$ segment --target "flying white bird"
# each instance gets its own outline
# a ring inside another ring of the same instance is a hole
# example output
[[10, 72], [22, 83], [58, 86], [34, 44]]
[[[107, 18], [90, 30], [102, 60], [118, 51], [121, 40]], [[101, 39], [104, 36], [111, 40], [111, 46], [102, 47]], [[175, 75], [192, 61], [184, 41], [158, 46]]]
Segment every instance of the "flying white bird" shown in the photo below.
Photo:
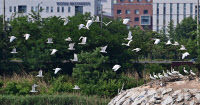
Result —
[[108, 53], [106, 51], [107, 45], [103, 47], [101, 47], [101, 51], [100, 52], [104, 53]]
[[24, 34], [25, 40], [29, 40], [28, 39], [30, 36], [30, 34]]
[[80, 89], [76, 84], [75, 87], [73, 89], [77, 90]]
[[73, 48], [75, 43], [70, 43], [69, 46], [68, 50], [75, 50], [75, 48]]
[[122, 66], [115, 64], [117, 65], [114, 65], [112, 69], [115, 71], [116, 71]]
[[64, 20], [64, 25], [67, 25], [70, 20], [67, 18], [62, 19]]
[[64, 40], [66, 41], [71, 41], [73, 40], [69, 37]]
[[156, 41], [153, 43], [157, 45], [160, 41], [160, 39], [153, 39]]
[[51, 55], [55, 54], [58, 50], [56, 49], [49, 49], [52, 51], [51, 54]]
[[91, 20], [87, 20], [87, 24], [86, 24], [85, 28], [89, 30], [90, 25], [94, 22]]
[[78, 59], [77, 54], [74, 53], [74, 59], [71, 59], [71, 61], [76, 62], [78, 62]]
[[39, 86], [35, 84], [33, 86], [32, 84], [32, 89], [33, 90], [29, 91], [34, 93], [39, 91], [35, 91], [35, 88]]
[[107, 26], [113, 21], [111, 21], [107, 23], [103, 22], [101, 22]]
[[175, 46], [179, 45], [179, 43], [175, 41], [175, 43], [171, 45], [175, 45]]
[[156, 73], [154, 71], [153, 74], [154, 78], [158, 78], [158, 76], [154, 74]]
[[9, 52], [14, 54], [17, 53], [19, 52], [16, 52], [16, 48], [13, 48], [12, 52]]
[[167, 45], [168, 45], [172, 44], [170, 40], [168, 40], [166, 44]]
[[123, 24], [127, 24], [128, 23], [130, 19], [123, 19]]
[[99, 20], [99, 16], [96, 16], [95, 20], [93, 17], [94, 22], [101, 22]]
[[82, 36], [78, 39], [81, 40], [82, 38], [82, 42], [77, 44], [86, 44], [87, 37], [84, 37]]
[[42, 70], [40, 70], [38, 75], [35, 77], [44, 77], [42, 74]]
[[47, 43], [53, 43], [52, 40], [52, 38], [48, 38], [47, 41], [48, 39]]
[[129, 46], [131, 45], [129, 44], [133, 41], [132, 40], [128, 40], [130, 41], [126, 44], [127, 43], [122, 43], [122, 45]]
[[136, 48], [131, 51], [134, 51], [139, 52], [141, 49], [140, 48]]
[[150, 78], [154, 80], [156, 80], [156, 78], [152, 77], [151, 73], [150, 76]]
[[14, 36], [10, 36], [9, 39], [10, 37], [10, 41], [11, 43], [14, 39], [18, 39]]
[[77, 25], [79, 26], [79, 30], [83, 28], [85, 29], [85, 25], [83, 24], [79, 24], [81, 25]]
[[55, 70], [54, 74], [57, 74], [58, 71], [63, 70], [60, 68], [56, 68], [52, 70]]
[[182, 54], [182, 59], [183, 59], [189, 55], [191, 55], [187, 52], [186, 52]]
[[185, 68], [184, 66], [183, 71], [184, 69], [184, 73], [189, 74], [189, 73]]
[[127, 40], [132, 40], [132, 33], [133, 32], [129, 31], [128, 36], [129, 37], [123, 39]]
[[185, 45], [181, 45], [181, 48], [178, 50], [185, 50], [187, 49], [183, 46]]
[[193, 76], [196, 76], [196, 72], [195, 74], [191, 69], [190, 72]]

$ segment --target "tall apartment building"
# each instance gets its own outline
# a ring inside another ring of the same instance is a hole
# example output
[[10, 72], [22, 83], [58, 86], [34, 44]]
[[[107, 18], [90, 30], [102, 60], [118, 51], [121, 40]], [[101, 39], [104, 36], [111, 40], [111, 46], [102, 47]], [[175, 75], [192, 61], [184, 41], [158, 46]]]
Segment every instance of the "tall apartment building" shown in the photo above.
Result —
[[143, 29], [147, 27], [148, 29], [152, 29], [152, 22], [153, 8], [152, 4], [153, 0], [115, 0], [114, 3], [114, 19], [120, 20], [123, 19], [127, 18], [130, 19], [129, 23], [127, 24], [127, 28], [132, 27], [141, 27]]

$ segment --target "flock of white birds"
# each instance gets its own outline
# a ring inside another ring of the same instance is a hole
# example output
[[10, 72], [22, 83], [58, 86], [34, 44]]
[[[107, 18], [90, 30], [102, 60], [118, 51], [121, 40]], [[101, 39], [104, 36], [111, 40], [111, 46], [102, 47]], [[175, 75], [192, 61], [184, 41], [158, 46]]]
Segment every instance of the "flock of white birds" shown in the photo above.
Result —
[[[90, 20], [85, 20], [87, 21], [86, 25], [82, 24], [78, 25], [78, 28], [79, 30], [84, 29], [88, 29], [88, 31], [92, 23], [97, 22], [101, 22], [107, 26], [112, 22], [113, 21], [111, 21], [107, 23], [103, 22], [104, 21], [99, 21], [99, 17], [98, 16], [94, 19]], [[122, 45], [129, 46], [132, 41], [132, 32], [130, 31], [129, 30], [128, 37], [123, 39], [128, 40], [128, 43], [122, 43]], [[163, 70], [164, 75], [163, 77], [159, 72], [158, 76], [156, 75], [152, 76], [150, 75], [151, 80], [152, 79], [163, 78], [165, 76], [168, 76], [166, 75], [165, 74]], [[81, 40], [81, 43], [77, 43], [82, 45], [86, 44], [87, 38], [82, 36], [78, 39]], [[74, 43], [70, 43], [69, 46], [68, 50], [75, 50], [74, 45], [76, 44]], [[102, 47], [101, 48], [101, 53], [107, 53], [106, 48], [108, 47], [107, 45]], [[78, 62], [78, 59], [77, 54], [74, 53], [74, 59], [69, 59], [74, 62]], [[172, 44], [170, 40], [168, 40], [166, 44], [167, 45], [175, 45], [176, 46], [180, 44], [177, 42], [176, 42], [173, 44]], [[117, 71], [121, 66], [117, 64], [115, 65], [114, 65], [112, 69], [115, 71]], [[29, 92], [38, 92], [34, 89], [39, 85], [34, 84], [32, 87], [32, 90]], [[59, 50], [55, 49], [50, 49], [51, 52], [50, 55], [53, 55]], [[190, 53], [186, 52], [182, 54], [182, 59], [183, 59], [189, 55], [189, 54]], [[48, 44], [52, 44], [53, 42], [53, 38], [48, 38], [47, 41]], [[52, 70], [56, 71], [53, 73], [56, 74], [61, 70], [63, 70], [60, 68], [56, 68]], [[31, 35], [29, 34], [24, 34], [25, 40], [28, 40]], [[12, 42], [16, 39], [18, 39], [14, 36], [10, 36], [10, 42]], [[130, 19], [123, 19], [123, 24], [127, 25], [126, 24], [128, 23]], [[42, 70], [40, 70], [39, 73], [40, 74], [36, 76], [38, 77], [45, 77], [42, 74]], [[136, 48], [131, 51], [139, 52], [142, 49], [140, 48]], [[155, 40], [154, 44], [157, 45], [160, 41], [160, 39], [153, 39]], [[11, 53], [14, 54], [18, 53], [15, 48], [14, 47]], [[65, 41], [72, 42], [72, 39], [69, 37], [65, 39]], [[184, 46], [185, 45], [181, 45], [180, 51], [181, 50], [186, 50]], [[65, 20], [64, 25], [65, 25], [71, 20], [66, 19]], [[76, 84], [75, 87], [72, 89], [80, 89]], [[176, 71], [172, 71], [172, 75], [174, 72]]]

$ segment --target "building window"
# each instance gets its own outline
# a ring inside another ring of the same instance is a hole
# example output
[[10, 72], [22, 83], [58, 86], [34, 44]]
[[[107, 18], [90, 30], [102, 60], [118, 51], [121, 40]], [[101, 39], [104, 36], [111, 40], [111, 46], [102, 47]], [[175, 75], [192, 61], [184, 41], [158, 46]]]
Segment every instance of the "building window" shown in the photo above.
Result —
[[12, 6], [9, 7], [9, 12], [12, 12]]
[[138, 28], [140, 26], [138, 25], [134, 25], [134, 28]]
[[177, 3], [177, 25], [179, 22], [179, 3]]
[[165, 25], [163, 28], [163, 32], [165, 33], [166, 29]]
[[150, 16], [141, 16], [141, 25], [151, 25], [151, 22], [150, 19], [151, 21]]
[[127, 17], [125, 18], [130, 20], [130, 17]]
[[143, 0], [137, 0], [137, 2], [141, 2]]
[[46, 11], [48, 14], [49, 11], [49, 7], [46, 7]]
[[135, 14], [139, 14], [139, 10], [135, 10]]
[[43, 11], [42, 6], [40, 6], [39, 11], [40, 12], [42, 12]]
[[173, 9], [173, 5], [174, 4], [170, 3], [170, 20], [172, 20], [172, 15]]
[[8, 23], [10, 20], [10, 18], [7, 18]]
[[156, 30], [157, 30], [158, 33], [159, 31], [159, 27], [158, 25]]
[[68, 8], [68, 12], [70, 12], [71, 11], [69, 6]]
[[148, 14], [148, 10], [144, 10], [144, 14]]
[[159, 14], [159, 3], [157, 3], [157, 14]]
[[121, 17], [117, 17], [117, 21], [121, 21], [123, 19]]
[[51, 7], [51, 12], [53, 12], [53, 7]]
[[16, 6], [14, 6], [14, 12], [16, 12]]
[[166, 3], [164, 3], [163, 6], [163, 14], [166, 14]]
[[34, 11], [34, 7], [32, 5], [31, 7], [31, 11]]
[[179, 22], [179, 15], [177, 13], [177, 25]]
[[184, 3], [183, 13], [184, 19], [186, 16], [186, 3]]
[[121, 14], [121, 10], [117, 10], [117, 14]]
[[190, 3], [190, 16], [194, 15], [193, 14], [193, 3]]
[[57, 12], [60, 12], [60, 7], [57, 7]]
[[21, 13], [26, 13], [27, 11], [27, 6], [25, 5], [19, 5], [18, 8], [18, 12]]
[[38, 12], [38, 6], [35, 7], [35, 12]]
[[113, 0], [115, 1], [112, 3], [116, 4], [117, 2], [117, 0]]
[[124, 2], [124, 0], [120, 0], [120, 2]]
[[133, 0], [129, 0], [129, 2], [133, 2]]
[[173, 16], [174, 15], [170, 15], [170, 20], [172, 20]]
[[64, 7], [62, 7], [62, 12], [64, 12]]
[[83, 6], [75, 6], [75, 15], [79, 14], [77, 13], [83, 14]]
[[130, 10], [126, 10], [126, 14], [130, 14]]
[[159, 25], [159, 14], [157, 14], [157, 25]]
[[130, 25], [125, 26], [128, 28], [126, 29], [130, 29]]
[[139, 21], [139, 17], [135, 17], [135, 22], [138, 22]]
[[146, 2], [150, 2], [150, 0], [146, 0]]

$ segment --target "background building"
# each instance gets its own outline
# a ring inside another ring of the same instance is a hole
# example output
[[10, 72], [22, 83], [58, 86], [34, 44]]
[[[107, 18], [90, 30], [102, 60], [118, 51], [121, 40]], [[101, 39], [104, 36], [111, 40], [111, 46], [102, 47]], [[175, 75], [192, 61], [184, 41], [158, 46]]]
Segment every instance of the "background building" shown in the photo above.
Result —
[[114, 16], [114, 12], [113, 5], [114, 7], [113, 3], [114, 5], [114, 0], [100, 0], [101, 4], [102, 2], [103, 8], [102, 7], [103, 11], [103, 15], [107, 16], [112, 17]]
[[134, 27], [138, 27], [138, 26], [142, 28], [143, 30], [146, 26], [148, 29], [152, 29], [152, 15], [153, 13], [152, 0], [118, 0], [114, 1], [114, 19], [120, 20], [122, 19], [129, 18], [130, 20], [127, 26], [128, 29], [130, 26]]

